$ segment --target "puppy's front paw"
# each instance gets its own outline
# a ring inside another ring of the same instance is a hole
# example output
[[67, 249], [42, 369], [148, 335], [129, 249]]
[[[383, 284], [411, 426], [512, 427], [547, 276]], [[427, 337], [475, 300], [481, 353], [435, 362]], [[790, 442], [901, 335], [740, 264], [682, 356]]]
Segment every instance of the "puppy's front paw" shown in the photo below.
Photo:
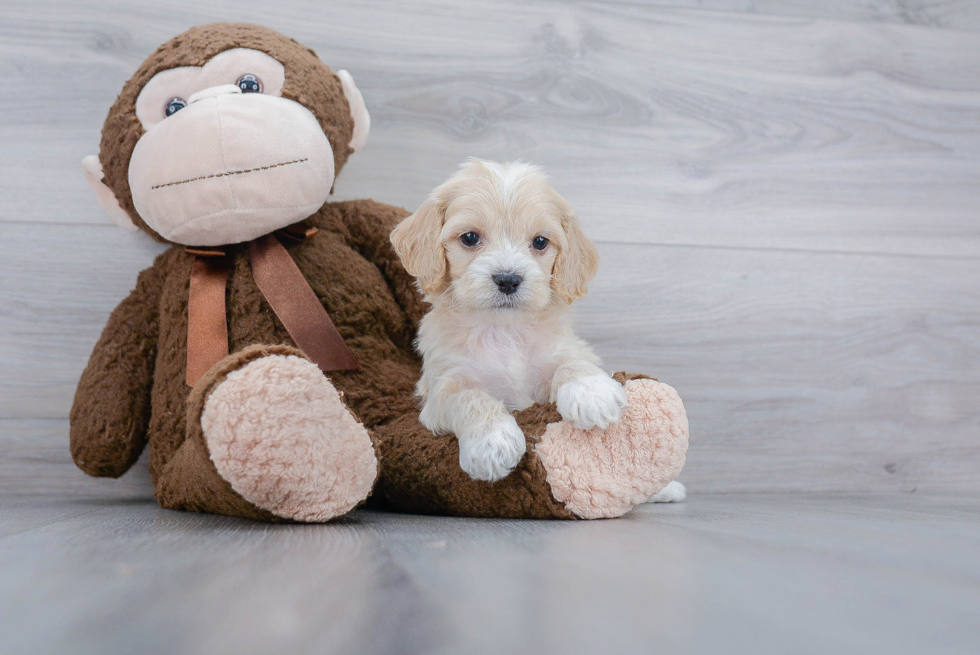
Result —
[[572, 423], [576, 428], [587, 429], [598, 427], [603, 430], [620, 419], [622, 412], [627, 407], [627, 400], [623, 385], [606, 375], [602, 374], [583, 377], [568, 382], [559, 387], [557, 395], [557, 409], [565, 420]]
[[460, 467], [474, 479], [494, 482], [507, 476], [520, 461], [526, 451], [526, 441], [523, 433], [512, 416], [508, 414], [493, 422], [489, 430], [484, 433], [470, 436], [459, 441]]

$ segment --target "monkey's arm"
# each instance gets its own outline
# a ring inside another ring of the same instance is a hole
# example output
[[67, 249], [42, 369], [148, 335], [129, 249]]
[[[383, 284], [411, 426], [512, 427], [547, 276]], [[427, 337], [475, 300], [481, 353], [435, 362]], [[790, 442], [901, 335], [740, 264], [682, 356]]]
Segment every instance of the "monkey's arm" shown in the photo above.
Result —
[[396, 299], [408, 316], [416, 330], [426, 310], [421, 295], [416, 286], [414, 278], [406, 272], [388, 237], [392, 230], [400, 221], [412, 213], [401, 208], [383, 204], [372, 200], [355, 200], [340, 203], [340, 217], [351, 245], [380, 270]]
[[113, 311], [79, 381], [70, 416], [71, 454], [77, 466], [90, 475], [101, 477], [119, 477], [135, 463], [145, 446], [150, 415], [150, 400], [158, 331], [158, 309], [162, 291], [163, 274], [156, 265], [141, 272], [134, 290]]

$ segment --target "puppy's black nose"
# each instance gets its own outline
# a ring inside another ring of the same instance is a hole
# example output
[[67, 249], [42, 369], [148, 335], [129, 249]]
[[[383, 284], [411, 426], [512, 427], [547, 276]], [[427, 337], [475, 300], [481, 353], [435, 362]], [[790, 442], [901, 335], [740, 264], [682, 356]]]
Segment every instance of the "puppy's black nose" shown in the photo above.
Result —
[[492, 276], [492, 279], [496, 284], [501, 292], [507, 295], [510, 295], [516, 292], [523, 279], [521, 275], [510, 273], [500, 273]]

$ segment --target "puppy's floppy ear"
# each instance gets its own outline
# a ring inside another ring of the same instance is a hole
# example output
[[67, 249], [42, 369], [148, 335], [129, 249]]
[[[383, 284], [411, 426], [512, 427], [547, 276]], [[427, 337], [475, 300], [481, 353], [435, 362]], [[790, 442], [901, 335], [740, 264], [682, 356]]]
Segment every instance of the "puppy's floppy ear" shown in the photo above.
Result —
[[563, 198], [559, 198], [555, 203], [561, 214], [561, 222], [565, 235], [566, 242], [559, 252], [553, 267], [552, 282], [555, 292], [566, 301], [573, 302], [586, 294], [589, 284], [596, 274], [599, 261], [598, 253], [593, 243], [584, 233], [577, 218]]
[[436, 189], [414, 214], [404, 219], [395, 227], [390, 236], [391, 242], [403, 265], [408, 273], [417, 278], [423, 293], [431, 293], [438, 290], [444, 285], [447, 271], [447, 261], [440, 237], [445, 217], [445, 206]]

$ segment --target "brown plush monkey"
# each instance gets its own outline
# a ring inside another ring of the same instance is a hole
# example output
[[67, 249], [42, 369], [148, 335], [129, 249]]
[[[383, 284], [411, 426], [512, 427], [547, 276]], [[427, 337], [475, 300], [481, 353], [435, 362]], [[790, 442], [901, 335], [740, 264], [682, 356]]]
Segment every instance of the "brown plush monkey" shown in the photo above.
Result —
[[398, 510], [472, 516], [564, 518], [619, 516], [660, 489], [680, 472], [687, 443], [687, 421], [680, 400], [672, 388], [641, 376], [620, 376], [631, 404], [622, 420], [604, 432], [577, 430], [563, 422], [553, 406], [534, 406], [516, 415], [528, 439], [528, 454], [510, 477], [493, 484], [471, 480], [460, 468], [453, 435], [434, 436], [419, 425], [413, 390], [421, 365], [411, 346], [424, 306], [387, 237], [406, 211], [370, 200], [326, 203], [337, 173], [368, 136], [369, 118], [359, 91], [347, 71], [331, 72], [311, 50], [271, 30], [251, 25], [215, 24], [189, 30], [158, 48], [125, 85], [104, 123], [100, 154], [82, 162], [101, 203], [117, 223], [174, 244], [139, 276], [135, 289], [114, 311], [81, 378], [71, 413], [71, 452], [78, 466], [91, 475], [117, 477], [130, 468], [148, 442], [156, 497], [164, 507], [274, 520], [323, 521], [342, 515], [368, 499]]

